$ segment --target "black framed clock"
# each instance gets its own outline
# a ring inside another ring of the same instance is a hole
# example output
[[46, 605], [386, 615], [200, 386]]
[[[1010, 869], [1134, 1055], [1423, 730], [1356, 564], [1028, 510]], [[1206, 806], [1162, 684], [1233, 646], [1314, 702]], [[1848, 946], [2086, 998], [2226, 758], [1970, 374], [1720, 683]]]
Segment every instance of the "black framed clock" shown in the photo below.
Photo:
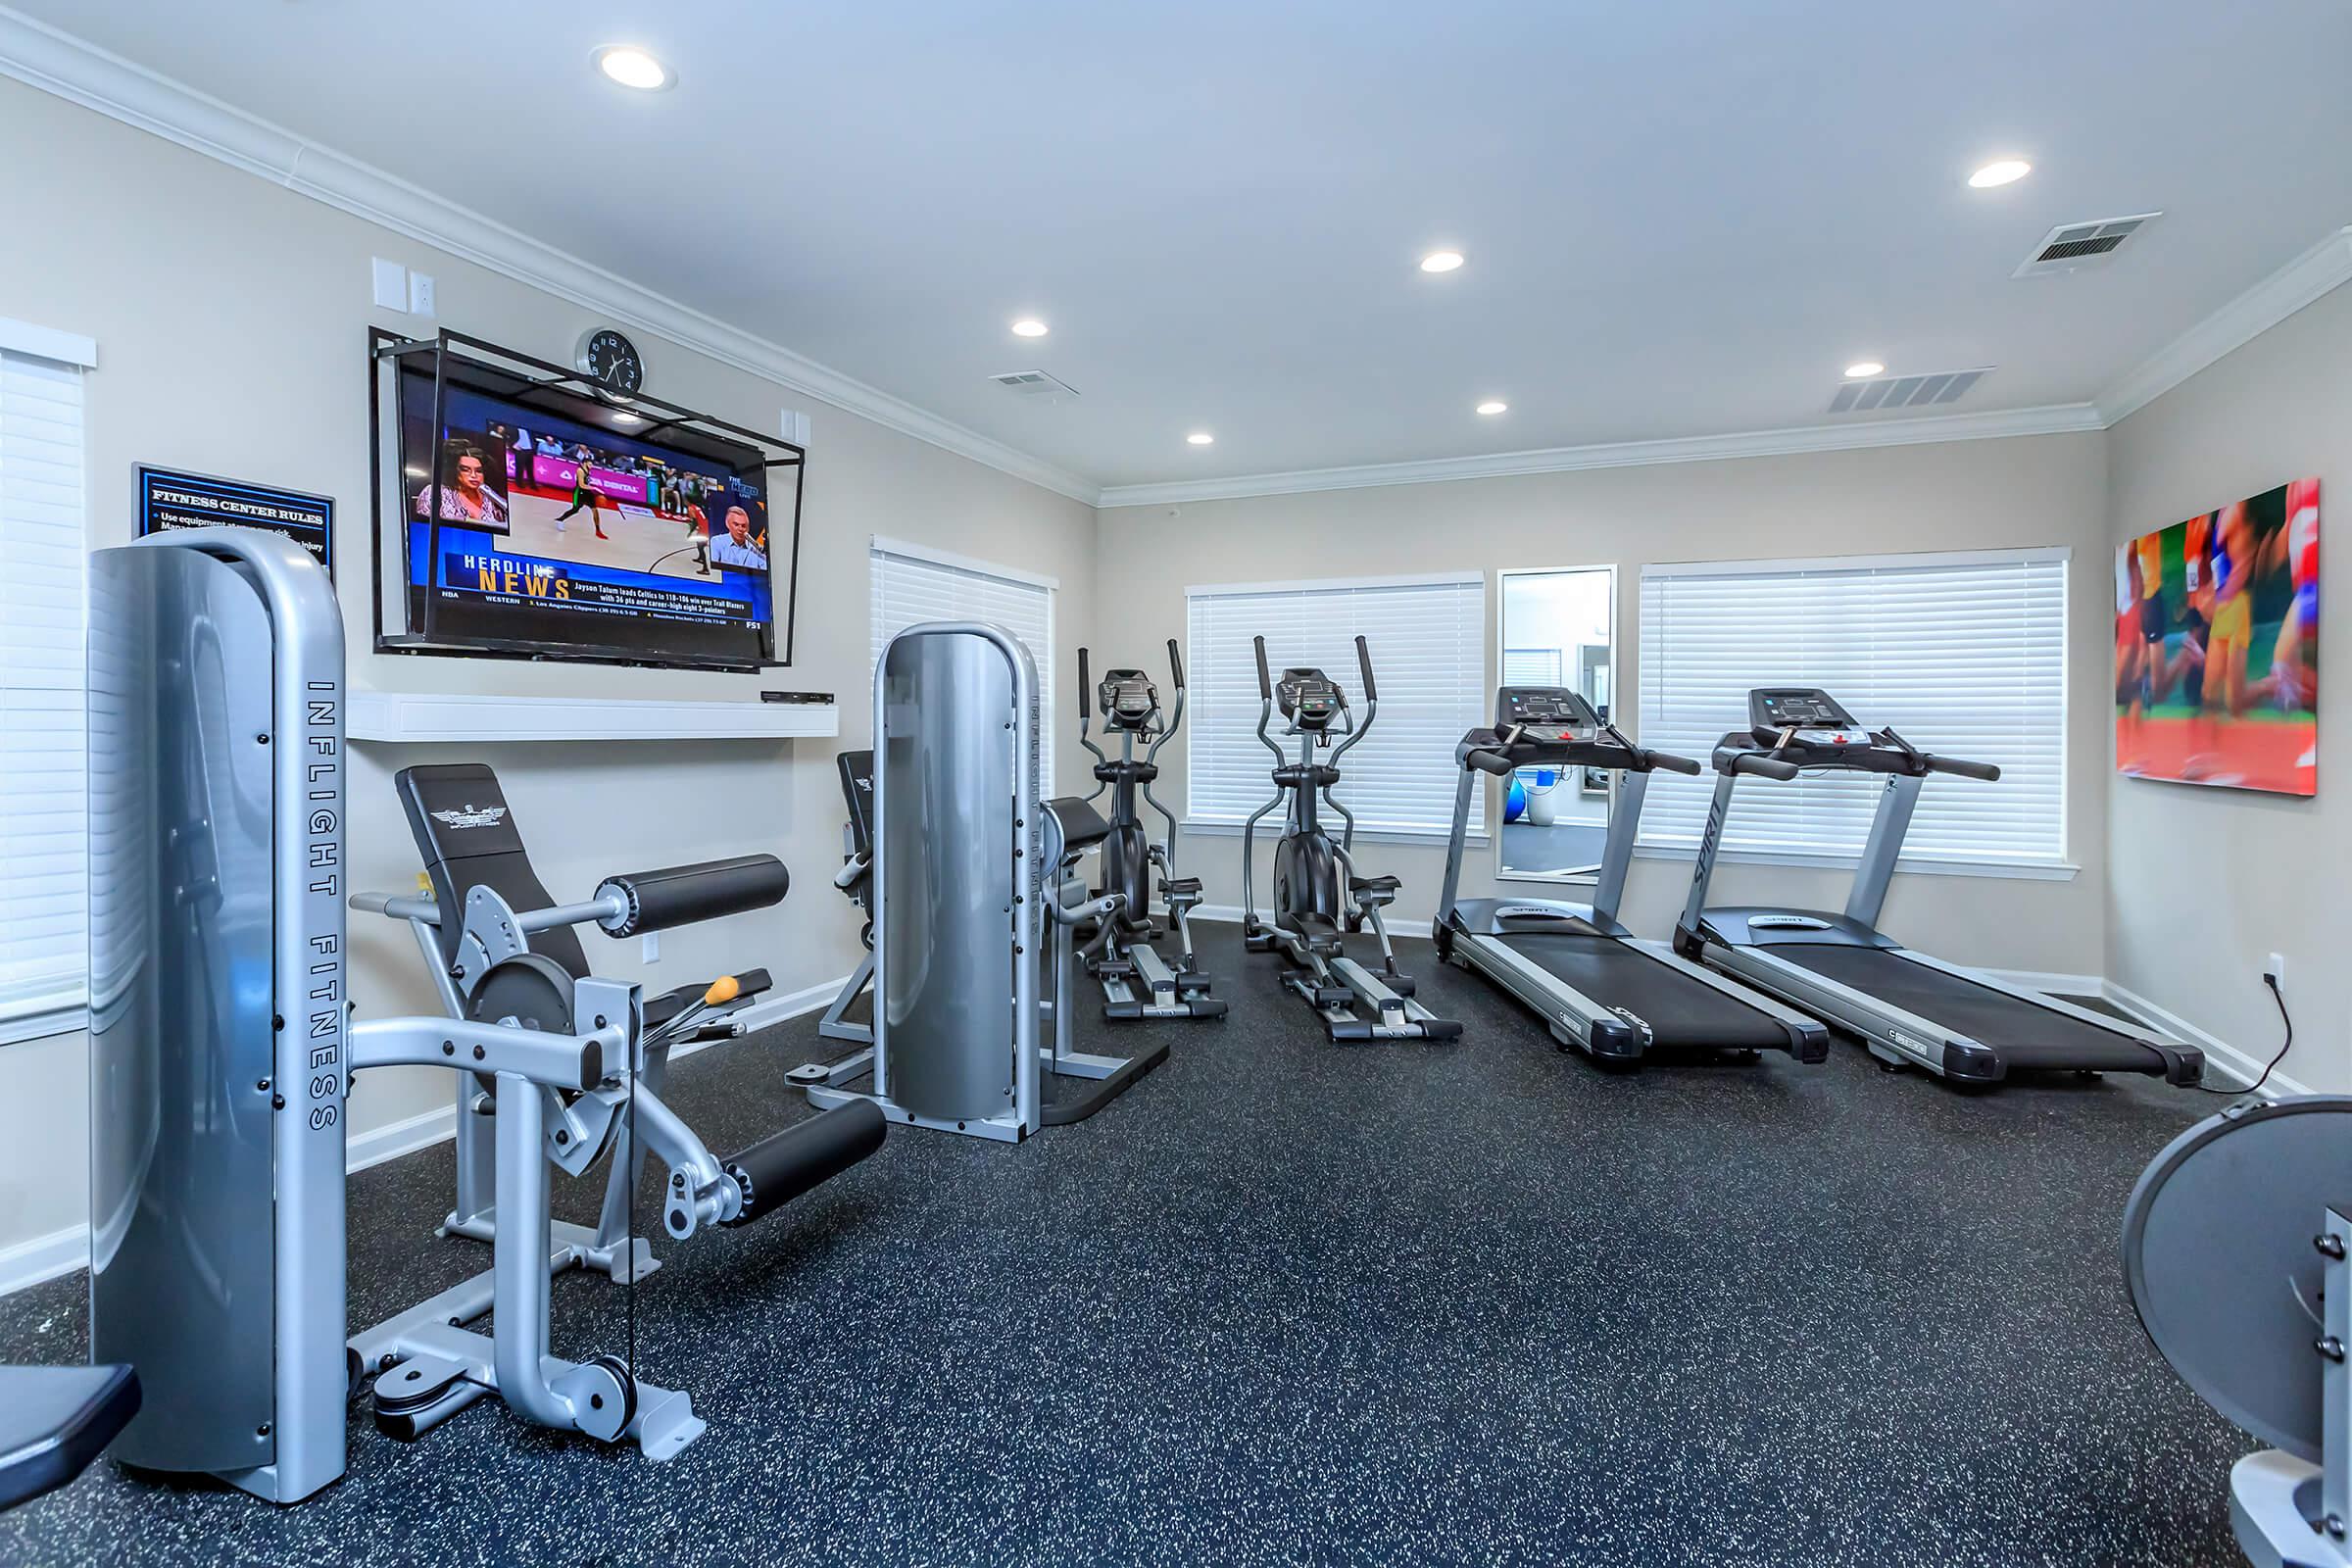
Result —
[[607, 392], [623, 396], [637, 394], [643, 387], [643, 362], [635, 345], [618, 330], [609, 327], [594, 327], [582, 335], [575, 354], [574, 363], [577, 369]]

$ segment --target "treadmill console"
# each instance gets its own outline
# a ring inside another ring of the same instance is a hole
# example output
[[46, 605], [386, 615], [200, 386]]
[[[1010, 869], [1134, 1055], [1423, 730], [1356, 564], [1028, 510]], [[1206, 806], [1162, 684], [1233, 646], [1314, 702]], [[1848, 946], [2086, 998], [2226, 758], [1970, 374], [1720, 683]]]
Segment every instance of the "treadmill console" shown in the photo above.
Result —
[[1601, 722], [1588, 701], [1574, 689], [1549, 687], [1505, 687], [1498, 689], [1494, 728], [1499, 736], [1518, 731], [1519, 742], [1542, 744], [1565, 744], [1592, 739]]
[[1107, 728], [1114, 731], [1138, 731], [1144, 729], [1158, 706], [1155, 687], [1146, 672], [1139, 669], [1113, 669], [1105, 672], [1098, 687], [1098, 704]]
[[1869, 731], [1825, 691], [1817, 688], [1757, 688], [1749, 692], [1750, 730], [1757, 744], [1768, 749], [1787, 745], [1814, 752], [1833, 752], [1869, 749], [1873, 743]]
[[1300, 729], [1315, 732], [1326, 730], [1334, 718], [1346, 709], [1346, 700], [1337, 685], [1320, 668], [1293, 666], [1283, 670], [1276, 684], [1276, 697], [1280, 711]]

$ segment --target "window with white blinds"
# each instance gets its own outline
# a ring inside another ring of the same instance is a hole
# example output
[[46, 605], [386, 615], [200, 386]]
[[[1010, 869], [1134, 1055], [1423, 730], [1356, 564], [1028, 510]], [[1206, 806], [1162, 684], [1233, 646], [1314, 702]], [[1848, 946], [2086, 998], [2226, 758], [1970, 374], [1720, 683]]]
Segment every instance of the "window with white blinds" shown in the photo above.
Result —
[[[1251, 639], [1264, 635], [1269, 665], [1277, 677], [1284, 666], [1318, 666], [1345, 690], [1357, 722], [1365, 712], [1353, 638], [1366, 637], [1381, 704], [1367, 738], [1348, 753], [1336, 794], [1364, 829], [1444, 835], [1450, 830], [1457, 772], [1453, 754], [1464, 732], [1482, 722], [1487, 703], [1484, 628], [1485, 583], [1481, 574], [1446, 576], [1289, 584], [1231, 585], [1188, 588], [1188, 762], [1186, 821], [1197, 824], [1240, 824], [1273, 796], [1273, 757], [1254, 736], [1261, 704]], [[1472, 831], [1483, 831], [1484, 789], [1473, 792]], [[1284, 722], [1278, 710], [1268, 732], [1279, 741]]]
[[86, 999], [87, 938], [85, 852], [83, 603], [85, 535], [82, 381], [76, 366], [0, 348], [0, 1041], [75, 1026]]
[[1047, 794], [1054, 793], [1054, 579], [896, 541], [875, 538], [870, 557], [872, 627], [868, 695], [873, 667], [890, 639], [908, 626], [931, 621], [967, 620], [994, 623], [1007, 630], [1028, 650], [1036, 667], [1040, 704], [1040, 777]]
[[[1890, 725], [1921, 750], [1999, 764], [2003, 776], [1990, 784], [1939, 774], [1926, 782], [1904, 850], [1905, 859], [2021, 867], [2061, 865], [2065, 862], [2066, 550], [2049, 549], [1837, 561], [1645, 566], [1642, 586], [1640, 739], [1644, 746], [1706, 760], [1724, 733], [1745, 729], [1747, 690], [1766, 685], [1820, 686], [1872, 728]], [[1885, 780], [1868, 774], [1822, 773], [1788, 783], [1743, 778], [1725, 829], [1725, 850], [1845, 857], [1860, 853]], [[1652, 774], [1642, 825], [1642, 843], [1690, 850], [1701, 837], [1714, 778]]]

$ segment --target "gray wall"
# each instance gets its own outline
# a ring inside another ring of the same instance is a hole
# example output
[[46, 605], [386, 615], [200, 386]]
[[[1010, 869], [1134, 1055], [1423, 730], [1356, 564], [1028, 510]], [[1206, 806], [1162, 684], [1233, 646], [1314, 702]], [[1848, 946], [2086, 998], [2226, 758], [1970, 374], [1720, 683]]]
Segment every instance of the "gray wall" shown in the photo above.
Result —
[[[2319, 793], [2313, 800], [2114, 777], [2110, 808], [2107, 970], [2115, 982], [2264, 1060], [2278, 1048], [2279, 1018], [2260, 977], [2267, 953], [2287, 957], [2286, 991], [2299, 1038], [2282, 1071], [2314, 1091], [2352, 1092], [2352, 704], [2341, 662], [2326, 670], [2321, 687]], [[2320, 475], [2324, 539], [2352, 520], [2352, 288], [2338, 288], [2108, 431], [2113, 543], [2297, 477]], [[2322, 643], [2339, 662], [2352, 657], [2352, 591], [2339, 581], [2323, 584]]]
[[[2066, 544], [2076, 551], [2070, 590], [2074, 625], [2104, 626], [2110, 599], [2102, 435], [2087, 433], [1664, 466], [1636, 467], [1103, 511], [1099, 546], [1097, 599], [1119, 640], [1095, 649], [1102, 662], [1143, 657], [1185, 629], [1186, 585], [1477, 569], [1489, 572], [1488, 658], [1494, 683], [1494, 568], [1618, 564], [1618, 691], [1639, 691], [1639, 568], [1643, 562], [1805, 557]], [[1949, 958], [2013, 969], [2097, 974], [2103, 956], [2105, 633], [2070, 645], [2070, 854], [2082, 871], [2073, 881], [1910, 874], [1898, 878], [1886, 915], [1891, 931]], [[1840, 906], [1843, 872], [1725, 864], [1718, 872], [1719, 896]], [[1442, 846], [1365, 846], [1364, 869], [1402, 876], [1397, 929], [1423, 926], [1434, 910], [1444, 860]], [[1637, 859], [1624, 916], [1639, 932], [1665, 936], [1689, 883], [1686, 861]], [[1194, 834], [1182, 843], [1185, 872], [1201, 876], [1211, 904], [1239, 903], [1239, 839]], [[1181, 742], [1162, 753], [1163, 798], [1176, 807], [1184, 790]], [[1490, 852], [1474, 849], [1466, 891], [1492, 888]]]
[[[1091, 624], [1093, 509], [636, 332], [653, 392], [755, 429], [774, 430], [787, 407], [812, 415], [796, 666], [761, 677], [379, 657], [371, 652], [365, 327], [425, 325], [369, 308], [369, 256], [380, 254], [435, 274], [441, 323], [562, 361], [593, 314], [13, 81], [0, 81], [0, 147], [41, 149], [41, 157], [0, 159], [0, 210], [48, 216], [0, 247], [0, 315], [95, 337], [101, 366], [87, 377], [92, 545], [130, 537], [133, 465], [144, 460], [334, 495], [353, 689], [751, 700], [761, 684], [844, 694], [840, 742], [560, 743], [482, 748], [353, 746], [351, 846], [354, 886], [408, 889], [418, 864], [391, 794], [390, 772], [408, 763], [478, 757], [499, 768], [545, 880], [559, 896], [585, 896], [601, 872], [765, 850], [785, 858], [797, 885], [779, 908], [665, 936], [661, 963], [641, 969], [634, 945], [590, 938], [599, 968], [663, 988], [764, 962], [787, 992], [841, 975], [856, 963], [858, 919], [827, 882], [838, 865], [842, 810], [831, 755], [865, 740], [868, 645], [867, 537], [879, 532], [1057, 576], [1059, 638], [1070, 644]], [[0, 1249], [77, 1224], [84, 1212], [84, 1052], [78, 1035], [0, 1047]], [[376, 917], [353, 915], [354, 996], [364, 1015], [434, 1008], [407, 933]], [[445, 1074], [370, 1074], [355, 1094], [352, 1128], [359, 1136], [445, 1103]], [[1063, 713], [1074, 674], [1054, 669]]]

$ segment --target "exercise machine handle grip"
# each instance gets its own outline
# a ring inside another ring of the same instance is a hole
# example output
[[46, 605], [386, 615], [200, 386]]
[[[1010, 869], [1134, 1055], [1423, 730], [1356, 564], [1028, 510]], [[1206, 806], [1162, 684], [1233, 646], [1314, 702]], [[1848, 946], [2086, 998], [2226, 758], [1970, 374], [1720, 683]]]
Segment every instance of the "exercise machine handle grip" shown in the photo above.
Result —
[[1492, 751], [1471, 751], [1464, 759], [1468, 764], [1482, 771], [1498, 776], [1506, 776], [1515, 771], [1516, 765], [1503, 754]]
[[1702, 764], [1695, 760], [1669, 753], [1645, 749], [1641, 755], [1645, 766], [1651, 769], [1662, 769], [1690, 775], [1696, 775], [1702, 772]]
[[1082, 646], [1078, 651], [1078, 693], [1083, 720], [1087, 710], [1092, 703], [1089, 658], [1089, 650]]
[[1377, 691], [1365, 636], [1357, 635], [1354, 640], [1365, 698], [1369, 702], [1377, 702]]
[[1261, 700], [1271, 703], [1273, 695], [1272, 684], [1266, 655], [1264, 638], [1260, 635], [1253, 638], [1253, 644]]
[[616, 897], [621, 907], [598, 922], [607, 935], [619, 937], [660, 930], [776, 905], [787, 895], [790, 877], [784, 864], [772, 855], [754, 855], [607, 877], [598, 889], [598, 898]]
[[869, 1156], [883, 1145], [887, 1121], [879, 1106], [867, 1100], [852, 1101], [756, 1143], [722, 1163], [724, 1171], [741, 1192], [741, 1208], [725, 1224], [740, 1225], [759, 1219]]
[[1997, 764], [1928, 755], [1924, 760], [1930, 770], [1990, 782], [1998, 780], [2002, 773]]
[[1177, 639], [1170, 638], [1167, 643], [1167, 647], [1172, 675], [1172, 682], [1175, 689], [1182, 690], [1186, 684], [1183, 663]]
[[1749, 773], [1784, 782], [1797, 779], [1801, 770], [1793, 763], [1754, 752], [1718, 750], [1714, 760], [1717, 770], [1734, 774]]

